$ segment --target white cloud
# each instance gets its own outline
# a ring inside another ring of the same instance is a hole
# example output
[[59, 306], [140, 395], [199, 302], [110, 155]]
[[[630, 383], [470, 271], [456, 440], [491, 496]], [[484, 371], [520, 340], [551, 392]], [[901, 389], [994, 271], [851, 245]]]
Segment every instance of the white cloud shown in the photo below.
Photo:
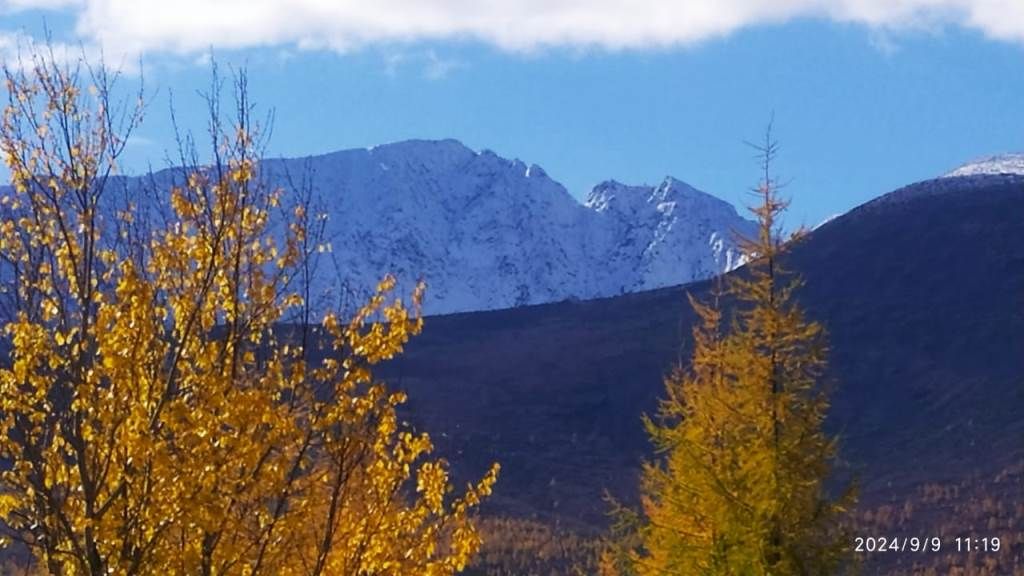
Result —
[[[21, 31], [11, 32], [0, 30], [0, 64], [21, 68], [28, 67], [32, 64], [34, 55], [43, 48], [43, 44], [37, 39]], [[57, 41], [51, 41], [46, 46], [46, 50], [52, 50], [53, 56], [56, 62], [74, 62], [84, 59], [91, 62], [96, 61], [100, 56], [99, 50], [94, 46], [79, 45]]]
[[131, 134], [125, 142], [125, 146], [129, 148], [145, 148], [154, 146], [158, 143], [153, 139], [135, 134]]
[[426, 53], [426, 64], [423, 71], [424, 77], [430, 80], [440, 80], [446, 78], [452, 72], [462, 66], [461, 62], [451, 59], [443, 58], [437, 55], [435, 51], [431, 50]]
[[39, 9], [48, 10], [52, 10], [74, 6], [81, 4], [81, 0], [0, 0], [0, 10], [15, 12], [25, 10], [34, 10]]
[[446, 78], [457, 69], [464, 67], [464, 63], [457, 60], [441, 56], [433, 49], [419, 52], [401, 51], [392, 51], [384, 55], [384, 74], [391, 77], [397, 76], [400, 69], [407, 67], [417, 67], [421, 69], [422, 77], [428, 80], [441, 80]]
[[102, 46], [107, 54], [154, 52], [196, 54], [214, 47], [222, 49], [270, 46], [343, 51], [368, 45], [444, 39], [474, 39], [512, 51], [526, 51], [555, 46], [636, 49], [693, 44], [751, 26], [784, 22], [796, 18], [815, 18], [867, 25], [874, 30], [891, 31], [907, 28], [958, 26], [976, 30], [994, 39], [1024, 43], [1024, 0], [371, 0], [57, 0], [7, 0], [3, 5], [18, 8], [62, 9], [73, 12], [80, 41]]
[[97, 43], [54, 40], [46, 41], [32, 36], [23, 31], [8, 31], [0, 30], [0, 65], [28, 71], [37, 62], [40, 54], [51, 52], [54, 62], [74, 66], [84, 63], [97, 63], [102, 61], [109, 66], [109, 70], [130, 75], [138, 74], [140, 70], [139, 66], [138, 53], [129, 55], [123, 52], [114, 51], [115, 57], [111, 58], [111, 54], [104, 51]]
[[415, 51], [409, 50], [397, 50], [392, 49], [383, 54], [383, 70], [385, 75], [391, 77], [397, 77], [399, 72], [409, 68], [418, 69], [423, 78], [429, 80], [442, 80], [450, 76], [454, 71], [466, 67], [466, 63], [459, 60], [443, 56], [433, 49]]
[[384, 71], [387, 76], [392, 77], [396, 76], [401, 65], [406, 62], [407, 58], [406, 54], [402, 52], [394, 52], [386, 55], [384, 59], [385, 64]]
[[900, 51], [900, 46], [893, 37], [891, 33], [885, 30], [874, 30], [869, 34], [868, 43], [880, 53], [886, 56], [892, 56]]

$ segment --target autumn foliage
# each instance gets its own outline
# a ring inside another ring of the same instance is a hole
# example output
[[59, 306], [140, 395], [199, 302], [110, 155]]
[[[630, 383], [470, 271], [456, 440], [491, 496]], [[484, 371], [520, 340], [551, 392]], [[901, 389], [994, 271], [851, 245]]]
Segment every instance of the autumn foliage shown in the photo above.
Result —
[[[764, 176], [756, 191], [758, 201], [752, 210], [759, 224], [757, 237], [742, 240], [748, 263], [742, 272], [728, 276], [712, 302], [691, 301], [700, 320], [693, 332], [694, 348], [689, 366], [677, 368], [665, 381], [665, 394], [656, 417], [644, 422], [660, 457], [643, 465], [641, 481], [641, 510], [618, 507], [616, 537], [602, 559], [604, 572], [637, 574], [766, 575], [833, 574], [847, 565], [849, 548], [842, 522], [854, 499], [849, 490], [833, 494], [826, 488], [836, 456], [836, 442], [822, 428], [829, 402], [825, 385], [826, 341], [822, 326], [806, 318], [795, 297], [801, 280], [780, 261], [788, 246], [779, 230], [779, 217], [786, 206], [769, 171], [776, 148], [769, 136], [762, 148]], [[723, 312], [722, 300], [728, 300], [730, 314]]]
[[217, 100], [210, 105], [213, 158], [202, 165], [183, 161], [169, 190], [153, 190], [157, 208], [140, 209], [136, 192], [115, 186], [113, 178], [129, 132], [141, 118], [141, 104], [130, 99], [118, 107], [107, 72], [43, 55], [5, 72], [8, 98], [0, 129], [0, 144], [13, 184], [2, 196], [0, 251], [7, 361], [0, 370], [0, 515], [7, 538], [32, 556], [36, 569], [54, 574], [303, 574], [453, 574], [465, 567], [481, 543], [470, 514], [496, 481], [497, 465], [478, 483], [455, 495], [443, 461], [430, 458], [431, 440], [401, 424], [395, 409], [406, 397], [373, 378], [373, 366], [396, 355], [423, 324], [418, 311], [423, 288], [416, 289], [409, 308], [393, 298], [394, 280], [385, 277], [369, 302], [351, 316], [326, 315], [319, 324], [281, 327], [284, 320], [311, 316], [304, 283], [311, 251], [308, 203], [292, 202], [285, 191], [267, 187], [258, 174], [259, 130], [252, 123], [244, 82], [239, 82], [233, 120], [222, 125]]

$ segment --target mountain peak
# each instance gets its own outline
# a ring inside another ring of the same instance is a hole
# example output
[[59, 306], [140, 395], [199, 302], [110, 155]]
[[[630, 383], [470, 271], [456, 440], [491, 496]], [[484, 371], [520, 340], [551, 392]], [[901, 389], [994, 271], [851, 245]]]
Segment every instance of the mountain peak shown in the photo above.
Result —
[[623, 205], [623, 202], [627, 202], [631, 205], [635, 204], [641, 199], [645, 199], [651, 191], [651, 186], [642, 186], [628, 185], [613, 179], [609, 179], [598, 184], [591, 190], [583, 205], [597, 212], [603, 212]]
[[731, 209], [734, 208], [730, 204], [687, 183], [672, 176], [666, 176], [660, 185], [653, 190], [652, 195], [652, 200], [692, 203], [697, 202]]
[[615, 180], [607, 180], [594, 187], [583, 204], [597, 212], [614, 211], [630, 215], [642, 212], [647, 213], [653, 209], [664, 216], [668, 216], [677, 210], [684, 210], [688, 212], [704, 212], [727, 218], [738, 215], [735, 208], [729, 203], [703, 191], [673, 176], [666, 176], [657, 186], [624, 184]]
[[426, 314], [437, 314], [511, 307], [577, 298], [596, 298], [700, 280], [733, 268], [740, 260], [730, 232], [750, 226], [730, 205], [670, 176], [657, 185], [631, 186], [612, 180], [597, 185], [583, 205], [539, 166], [517, 159], [508, 159], [486, 149], [476, 151], [453, 139], [429, 140], [416, 139], [298, 159], [273, 159], [262, 167], [270, 183], [286, 182], [289, 175], [308, 173], [310, 190], [329, 213], [323, 233], [330, 246], [314, 285], [315, 300], [336, 309], [362, 301], [385, 273], [396, 274], [400, 291], [409, 291], [420, 277], [430, 285], [424, 305]]
[[660, 187], [675, 189], [690, 190], [697, 190], [688, 183], [677, 178], [671, 175], [666, 175], [662, 181]]
[[967, 163], [943, 175], [944, 178], [953, 177], [987, 175], [1015, 174], [1024, 176], [1024, 153], [996, 155], [982, 158]]
[[371, 147], [367, 149], [370, 155], [383, 161], [398, 160], [407, 163], [435, 164], [446, 165], [464, 163], [479, 155], [459, 141], [454, 139], [433, 140], [423, 139], [409, 139]]
[[472, 152], [472, 150], [460, 141], [452, 138], [440, 139], [425, 139], [413, 138], [372, 146], [366, 149], [371, 152], [386, 151], [400, 151], [408, 153], [413, 152], [435, 150], [460, 151], [468, 151]]

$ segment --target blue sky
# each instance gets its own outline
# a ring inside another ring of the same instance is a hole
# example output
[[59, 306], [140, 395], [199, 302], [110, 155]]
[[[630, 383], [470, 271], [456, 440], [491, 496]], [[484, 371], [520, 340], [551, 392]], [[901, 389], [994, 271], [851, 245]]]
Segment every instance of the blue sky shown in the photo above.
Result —
[[[608, 20], [581, 21], [552, 12], [555, 25], [525, 24], [523, 32], [507, 32], [508, 22], [491, 22], [482, 16], [468, 24], [444, 12], [459, 2], [433, 1], [439, 24], [392, 32], [392, 24], [368, 13], [367, 31], [318, 27], [313, 18], [283, 30], [271, 14], [251, 22], [252, 33], [214, 28], [181, 34], [148, 23], [142, 14], [116, 23], [118, 1], [34, 0], [0, 3], [0, 38], [38, 37], [45, 18], [56, 42], [84, 46], [87, 50], [142, 58], [151, 104], [128, 156], [129, 171], [161, 166], [171, 141], [167, 98], [172, 89], [182, 123], [201, 128], [202, 103], [194, 92], [209, 83], [209, 49], [222, 65], [247, 66], [254, 100], [276, 112], [271, 154], [295, 156], [414, 138], [457, 138], [470, 146], [539, 164], [578, 198], [609, 177], [628, 183], [655, 183], [670, 174], [739, 205], [745, 201], [745, 191], [757, 178], [756, 164], [744, 140], [757, 139], [772, 113], [783, 152], [776, 167], [793, 201], [789, 224], [813, 224], [899, 186], [943, 173], [977, 156], [1024, 150], [1024, 29], [1009, 28], [984, 10], [1002, 1], [1011, 12], [1013, 0], [902, 0], [910, 13], [876, 14], [878, 0], [843, 0], [851, 12], [837, 15], [816, 9], [765, 14], [766, 6], [812, 4], [816, 0], [717, 0], [740, 16], [723, 20], [714, 14], [682, 31], [664, 31], [657, 22], [616, 22], [614, 9], [594, 9]], [[186, 13], [190, 0], [175, 3]]]

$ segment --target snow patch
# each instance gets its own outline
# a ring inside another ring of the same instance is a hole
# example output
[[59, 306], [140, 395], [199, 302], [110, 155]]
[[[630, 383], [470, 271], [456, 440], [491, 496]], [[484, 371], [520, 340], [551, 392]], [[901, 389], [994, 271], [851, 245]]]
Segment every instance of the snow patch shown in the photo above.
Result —
[[943, 178], [984, 175], [998, 175], [1005, 174], [1024, 175], [1024, 154], [1004, 154], [987, 157], [970, 162], [942, 176]]

